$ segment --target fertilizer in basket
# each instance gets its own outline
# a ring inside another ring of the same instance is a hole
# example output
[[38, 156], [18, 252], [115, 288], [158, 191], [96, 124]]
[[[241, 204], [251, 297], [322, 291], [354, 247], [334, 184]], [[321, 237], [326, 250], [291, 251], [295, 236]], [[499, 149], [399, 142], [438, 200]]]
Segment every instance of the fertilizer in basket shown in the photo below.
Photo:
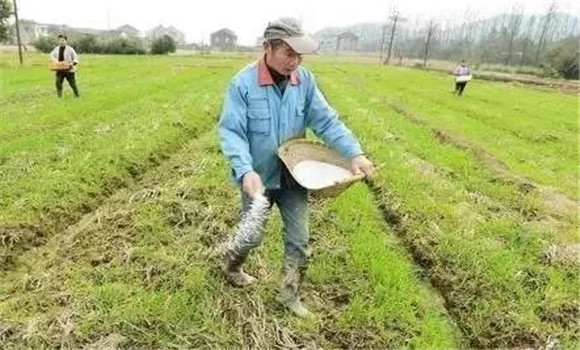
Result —
[[269, 206], [269, 201], [263, 194], [258, 194], [253, 198], [249, 208], [243, 215], [241, 220], [237, 227], [235, 235], [229, 243], [228, 248], [238, 252], [244, 251], [250, 247], [261, 238], [261, 231], [268, 214]]
[[319, 189], [335, 185], [336, 183], [341, 182], [353, 176], [353, 174], [348, 170], [335, 165], [323, 162], [308, 160], [304, 160], [295, 165], [293, 169], [293, 174], [296, 180], [303, 186], [308, 189]]

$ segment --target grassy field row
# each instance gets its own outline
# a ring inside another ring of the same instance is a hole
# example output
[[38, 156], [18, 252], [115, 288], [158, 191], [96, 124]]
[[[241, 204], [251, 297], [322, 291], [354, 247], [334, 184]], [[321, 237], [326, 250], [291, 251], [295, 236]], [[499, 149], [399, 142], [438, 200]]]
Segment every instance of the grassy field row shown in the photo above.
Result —
[[39, 96], [31, 96], [31, 89], [36, 89], [41, 80], [52, 80], [43, 67], [2, 71], [2, 119], [0, 157], [1, 222], [0, 233], [0, 265], [8, 266], [11, 259], [21, 248], [42, 243], [47, 237], [79, 219], [81, 215], [94, 209], [111, 193], [137, 179], [146, 171], [156, 166], [187, 141], [216, 123], [223, 89], [233, 70], [233, 66], [209, 69], [200, 65], [187, 65], [188, 59], [157, 59], [136, 57], [129, 60], [110, 58], [106, 61], [97, 59], [79, 72], [79, 83], [88, 90], [80, 100], [66, 98], [62, 100], [55, 98], [51, 86], [45, 88]]
[[[333, 85], [332, 98], [348, 120], [354, 122], [369, 123], [374, 126], [363, 129], [359, 134], [363, 140], [376, 140], [393, 142], [397, 147], [401, 145], [418, 159], [408, 161], [422, 173], [433, 172], [451, 182], [463, 185], [478, 201], [485, 201], [490, 211], [502, 211], [509, 210], [518, 217], [518, 221], [529, 221], [540, 226], [542, 230], [547, 230], [547, 237], [566, 243], [578, 243], [577, 229], [579, 225], [578, 214], [578, 203], [563, 196], [556, 190], [533, 185], [525, 186], [529, 183], [521, 174], [502, 168], [505, 164], [499, 159], [493, 159], [487, 150], [469, 145], [473, 142], [461, 134], [450, 134], [444, 129], [440, 129], [421, 119], [424, 111], [410, 112], [403, 101], [395, 100], [388, 103], [373, 96], [388, 96], [386, 92], [365, 89], [360, 85], [355, 86], [358, 95], [343, 87], [349, 86], [350, 77], [337, 78], [329, 68], [328, 72], [321, 70], [321, 76], [326, 77], [328, 73], [338, 83]], [[536, 155], [531, 149], [526, 157], [531, 158]], [[378, 149], [376, 153], [384, 153], [383, 149]], [[454, 97], [447, 98], [455, 101]]]
[[347, 84], [368, 90], [369, 101], [387, 103], [393, 100], [416, 112], [429, 124], [461, 136], [474, 144], [488, 151], [514, 171], [540, 184], [553, 187], [574, 200], [578, 200], [578, 142], [579, 126], [577, 120], [577, 98], [554, 91], [538, 91], [502, 84], [477, 81], [469, 82], [464, 98], [453, 98], [451, 78], [442, 74], [428, 73], [411, 69], [391, 68], [384, 69], [354, 64], [331, 65], [324, 64], [315, 66], [318, 71], [332, 71], [331, 75], [348, 76]]
[[575, 211], [555, 212], [543, 202], [541, 195], [535, 192], [523, 193], [517, 184], [503, 181], [469, 152], [439, 141], [430, 128], [405, 118], [380, 99], [373, 99], [375, 92], [347, 83], [352, 76], [331, 73], [329, 69], [319, 68], [324, 90], [357, 134], [361, 135], [370, 152], [377, 162], [385, 164], [383, 174], [376, 180], [375, 189], [378, 203], [383, 209], [383, 213], [414, 254], [417, 262], [424, 266], [429, 277], [444, 296], [448, 308], [472, 346], [481, 348], [527, 346], [541, 346], [551, 339], [558, 339], [565, 349], [578, 342], [578, 269], [574, 259], [565, 266], [549, 264], [541, 258], [550, 244], [577, 243], [578, 218]]
[[457, 348], [462, 346], [461, 335], [450, 319], [437, 295], [418, 276], [410, 258], [392, 233], [386, 228], [367, 188], [362, 185], [357, 186], [336, 201], [316, 201], [312, 203], [312, 231], [314, 255], [306, 289], [306, 300], [316, 314], [314, 319], [300, 320], [288, 315], [275, 300], [282, 256], [279, 215], [273, 215], [265, 243], [249, 260], [248, 269], [263, 281], [251, 289], [233, 289], [224, 282], [219, 270], [218, 249], [235, 225], [239, 213], [231, 207], [239, 200], [239, 194], [229, 182], [226, 166], [215, 145], [217, 141], [213, 132], [192, 142], [157, 169], [145, 175], [138, 188], [120, 190], [101, 207], [61, 234], [53, 236], [47, 245], [27, 252], [19, 258], [18, 267], [3, 275], [0, 283], [1, 343], [5, 349], [26, 347], [43, 348], [117, 345], [123, 347], [181, 348], [222, 348], [226, 347], [277, 348], [319, 347], [330, 348]]

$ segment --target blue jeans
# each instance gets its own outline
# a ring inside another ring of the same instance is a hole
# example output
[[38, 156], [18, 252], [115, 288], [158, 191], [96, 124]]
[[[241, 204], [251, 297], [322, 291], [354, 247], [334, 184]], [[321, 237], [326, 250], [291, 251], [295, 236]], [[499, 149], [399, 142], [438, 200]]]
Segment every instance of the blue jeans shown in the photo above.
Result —
[[[309, 238], [308, 223], [308, 208], [307, 204], [308, 194], [305, 188], [294, 186], [296, 187], [271, 190], [266, 190], [265, 196], [267, 197], [270, 203], [270, 208], [275, 204], [279, 208], [284, 226], [285, 248], [285, 257], [284, 266], [306, 268], [309, 259], [310, 253], [308, 245]], [[236, 252], [242, 256], [246, 256], [252, 249], [260, 245], [263, 238], [264, 231], [264, 227], [262, 227], [256, 239], [248, 242]], [[247, 212], [251, 204], [251, 200], [246, 194], [242, 193], [243, 214]]]

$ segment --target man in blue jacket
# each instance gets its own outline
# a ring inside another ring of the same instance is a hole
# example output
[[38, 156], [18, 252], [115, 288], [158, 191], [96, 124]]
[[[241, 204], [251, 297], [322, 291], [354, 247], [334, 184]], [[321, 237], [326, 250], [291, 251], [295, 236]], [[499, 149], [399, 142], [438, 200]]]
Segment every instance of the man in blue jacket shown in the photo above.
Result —
[[[374, 170], [372, 164], [364, 155], [358, 142], [339, 118], [337, 113], [328, 103], [318, 88], [313, 74], [300, 65], [302, 54], [313, 53], [319, 45], [303, 31], [299, 22], [291, 18], [282, 18], [268, 24], [264, 34], [264, 55], [259, 61], [249, 65], [236, 74], [229, 84], [219, 125], [219, 132], [222, 151], [229, 161], [234, 181], [242, 188], [243, 208], [244, 212], [248, 210], [253, 197], [258, 194], [263, 194], [268, 198], [270, 206], [275, 203], [279, 209], [284, 223], [285, 251], [282, 282], [280, 289], [282, 303], [297, 315], [303, 317], [310, 313], [302, 304], [299, 297], [300, 288], [304, 279], [309, 257], [308, 239], [307, 190], [298, 185], [288, 173], [277, 156], [277, 148], [290, 139], [305, 137], [306, 128], [310, 128], [319, 137], [350, 160], [353, 173], [363, 173], [370, 176]], [[242, 266], [249, 252], [261, 243], [263, 232], [259, 231], [252, 240], [241, 246], [227, 248], [224, 254], [224, 272], [227, 280], [233, 285], [243, 287], [257, 280], [243, 271]]]

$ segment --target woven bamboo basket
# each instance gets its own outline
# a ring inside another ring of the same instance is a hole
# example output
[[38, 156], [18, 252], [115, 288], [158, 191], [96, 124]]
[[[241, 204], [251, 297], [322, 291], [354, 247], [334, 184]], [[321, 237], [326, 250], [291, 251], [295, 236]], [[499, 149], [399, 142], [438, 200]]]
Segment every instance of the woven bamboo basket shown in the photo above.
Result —
[[296, 181], [302, 186], [306, 188], [313, 194], [326, 197], [339, 195], [351, 185], [356, 182], [364, 178], [365, 174], [355, 175], [325, 187], [313, 189], [309, 188], [298, 179], [294, 171], [295, 166], [302, 161], [308, 160], [322, 162], [337, 166], [350, 171], [350, 161], [342, 156], [334, 150], [322, 143], [306, 139], [295, 139], [287, 142], [278, 148], [278, 155]]
[[63, 71], [71, 69], [70, 68], [70, 64], [67, 62], [63, 61], [59, 61], [57, 62], [50, 62], [49, 65], [49, 69], [53, 71]]
[[453, 79], [455, 79], [455, 82], [466, 82], [471, 80], [472, 79], [472, 75], [464, 75], [462, 76], [457, 76]]

